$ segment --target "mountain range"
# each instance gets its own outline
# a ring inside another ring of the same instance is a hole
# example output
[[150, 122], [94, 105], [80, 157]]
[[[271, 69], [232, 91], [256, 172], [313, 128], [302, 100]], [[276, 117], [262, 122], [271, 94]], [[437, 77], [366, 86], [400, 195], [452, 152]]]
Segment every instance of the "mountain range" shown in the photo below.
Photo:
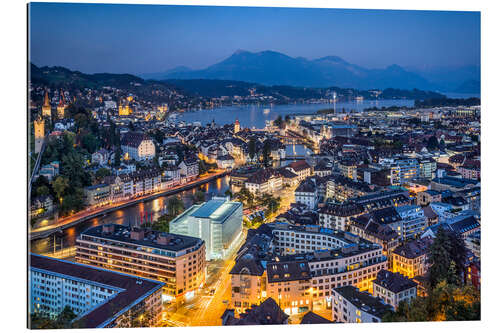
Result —
[[329, 56], [311, 60], [301, 57], [291, 57], [282, 53], [271, 51], [253, 52], [238, 50], [226, 59], [220, 62], [197, 71], [184, 66], [174, 68], [164, 72], [139, 75], [145, 79], [163, 80], [168, 79], [207, 79], [230, 80], [250, 82], [266, 85], [283, 85], [307, 87], [326, 87], [335, 86], [343, 88], [368, 89], [383, 89], [387, 88], [410, 89], [418, 89], [449, 92], [480, 93], [480, 66], [474, 66], [435, 68], [424, 70], [405, 68], [395, 64], [381, 69], [370, 69], [350, 63], [337, 56]]

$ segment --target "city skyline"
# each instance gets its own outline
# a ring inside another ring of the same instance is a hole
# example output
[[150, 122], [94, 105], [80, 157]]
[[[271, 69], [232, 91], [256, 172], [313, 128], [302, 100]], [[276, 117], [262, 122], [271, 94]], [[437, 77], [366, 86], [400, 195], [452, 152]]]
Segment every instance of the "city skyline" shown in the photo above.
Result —
[[34, 3], [30, 5], [31, 61], [40, 66], [62, 66], [88, 73], [104, 72], [140, 74], [165, 71], [180, 66], [201, 69], [221, 61], [240, 49], [256, 52], [271, 50], [292, 56], [313, 59], [329, 56], [337, 56], [353, 64], [370, 68], [384, 68], [393, 64], [412, 69], [426, 70], [437, 67], [480, 66], [480, 12], [321, 9], [284, 8], [175, 6]]

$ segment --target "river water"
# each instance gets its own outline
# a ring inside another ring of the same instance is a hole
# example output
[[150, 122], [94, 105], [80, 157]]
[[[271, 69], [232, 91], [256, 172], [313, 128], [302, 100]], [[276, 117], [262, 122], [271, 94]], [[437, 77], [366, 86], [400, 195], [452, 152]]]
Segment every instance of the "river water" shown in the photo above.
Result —
[[[117, 210], [106, 215], [95, 218], [81, 223], [75, 226], [65, 229], [61, 235], [53, 235], [46, 238], [31, 241], [31, 252], [38, 253], [45, 253], [50, 252], [75, 245], [75, 241], [79, 234], [89, 228], [95, 226], [108, 223], [113, 223], [129, 225], [139, 224], [141, 220], [141, 214], [143, 222], [147, 220], [155, 220], [166, 212], [166, 207], [168, 200], [171, 196], [163, 196], [155, 199]], [[223, 195], [229, 188], [229, 176], [225, 176], [211, 181], [194, 189], [183, 191], [173, 196], [180, 196], [184, 202], [186, 209], [193, 204], [192, 200], [192, 196], [197, 190], [201, 190], [205, 191], [207, 200], [216, 195]]]
[[185, 112], [180, 114], [175, 118], [179, 121], [184, 121], [188, 123], [200, 122], [203, 126], [213, 121], [217, 124], [221, 125], [234, 123], [237, 118], [242, 127], [251, 128], [263, 128], [266, 124], [266, 120], [275, 120], [280, 114], [283, 118], [287, 115], [298, 114], [312, 114], [321, 109], [334, 108], [340, 113], [342, 110], [349, 111], [353, 110], [360, 111], [370, 107], [407, 106], [414, 106], [414, 100], [377, 100], [375, 101], [366, 100], [362, 101], [358, 101], [342, 102], [326, 104], [301, 104], [279, 105], [258, 105], [230, 106], [213, 109], [208, 109]]

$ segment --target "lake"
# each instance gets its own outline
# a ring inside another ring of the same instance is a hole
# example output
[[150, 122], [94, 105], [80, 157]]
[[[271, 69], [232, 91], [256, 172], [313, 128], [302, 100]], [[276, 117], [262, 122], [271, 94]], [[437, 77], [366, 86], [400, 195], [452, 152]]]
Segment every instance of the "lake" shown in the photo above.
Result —
[[370, 107], [407, 106], [414, 106], [414, 100], [379, 100], [373, 101], [366, 100], [362, 101], [358, 101], [342, 102], [326, 104], [301, 104], [279, 105], [260, 105], [228, 106], [219, 108], [198, 110], [181, 113], [175, 118], [179, 121], [184, 121], [188, 123], [200, 122], [203, 126], [213, 121], [217, 124], [222, 125], [234, 123], [237, 118], [242, 127], [251, 128], [263, 128], [266, 124], [266, 120], [275, 120], [280, 114], [283, 118], [287, 115], [298, 114], [312, 114], [321, 109], [334, 108], [340, 113], [344, 108], [347, 111], [353, 110], [360, 111]]

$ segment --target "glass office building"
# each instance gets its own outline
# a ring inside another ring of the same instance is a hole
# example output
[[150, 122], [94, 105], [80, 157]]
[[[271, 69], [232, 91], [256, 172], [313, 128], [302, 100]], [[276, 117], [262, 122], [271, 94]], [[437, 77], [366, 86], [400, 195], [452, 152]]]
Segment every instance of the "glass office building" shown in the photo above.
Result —
[[241, 234], [242, 230], [243, 205], [239, 202], [234, 202], [224, 198], [216, 198], [199, 205], [194, 205], [170, 222], [170, 232], [176, 234], [184, 235], [199, 238], [205, 241], [207, 260], [227, 258]]

